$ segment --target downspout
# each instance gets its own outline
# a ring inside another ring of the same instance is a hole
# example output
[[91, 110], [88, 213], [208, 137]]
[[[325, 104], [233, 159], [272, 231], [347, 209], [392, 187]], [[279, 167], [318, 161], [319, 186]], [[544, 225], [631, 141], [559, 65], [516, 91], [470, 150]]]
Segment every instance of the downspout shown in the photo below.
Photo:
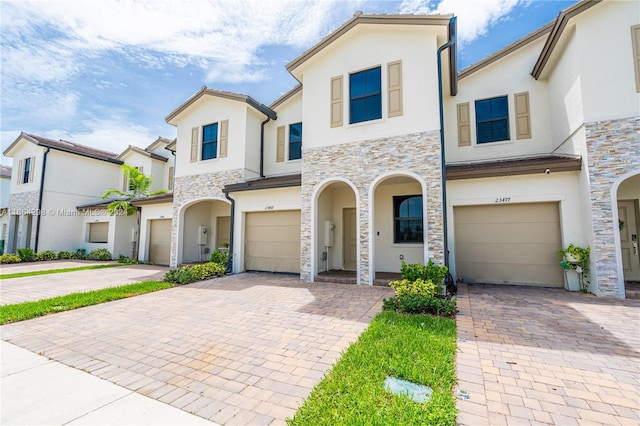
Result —
[[267, 119], [262, 122], [261, 125], [260, 146], [260, 178], [264, 178], [264, 133], [265, 125], [272, 119], [268, 116], [267, 115]]
[[229, 200], [231, 204], [230, 215], [230, 222], [229, 245], [229, 260], [226, 273], [231, 273], [233, 268], [233, 255], [234, 243], [233, 245], [234, 239], [234, 227], [235, 205], [235, 199], [231, 198], [228, 192], [224, 192], [225, 197]]
[[[438, 48], [437, 55], [439, 106], [440, 132], [441, 164], [441, 182], [442, 192], [443, 214], [443, 248], [444, 262], [445, 266], [449, 267], [448, 232], [446, 184], [446, 171], [445, 148], [444, 125], [444, 110], [443, 99], [442, 76], [442, 66], [441, 53], [446, 49], [455, 45], [457, 37], [456, 25], [457, 17], [451, 17], [449, 24], [449, 41]], [[451, 88], [455, 95], [454, 83], [452, 81]], [[450, 65], [455, 66], [455, 62]]]
[[40, 225], [42, 214], [43, 195], [45, 175], [46, 168], [47, 156], [50, 150], [49, 146], [44, 153], [42, 169], [39, 195], [38, 206], [38, 212], [36, 224], [36, 232], [35, 237], [34, 252], [38, 252], [39, 237]]

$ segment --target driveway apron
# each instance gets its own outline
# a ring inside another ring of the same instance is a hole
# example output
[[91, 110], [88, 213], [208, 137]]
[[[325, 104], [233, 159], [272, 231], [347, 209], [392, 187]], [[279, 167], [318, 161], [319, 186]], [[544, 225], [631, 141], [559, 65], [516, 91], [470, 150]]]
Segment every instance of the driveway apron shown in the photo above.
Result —
[[381, 307], [382, 299], [393, 294], [390, 288], [334, 284], [301, 283], [298, 277], [272, 274], [241, 274], [184, 286], [0, 327], [2, 339], [14, 344], [220, 424], [283, 424], [286, 418], [293, 415], [302, 401], [349, 344], [355, 341]]
[[514, 286], [460, 284], [459, 289], [458, 344], [457, 365], [459, 381], [458, 422], [463, 425], [516, 425], [543, 424], [572, 425], [577, 424], [640, 425], [640, 301], [597, 298], [593, 295], [568, 292], [564, 290]]

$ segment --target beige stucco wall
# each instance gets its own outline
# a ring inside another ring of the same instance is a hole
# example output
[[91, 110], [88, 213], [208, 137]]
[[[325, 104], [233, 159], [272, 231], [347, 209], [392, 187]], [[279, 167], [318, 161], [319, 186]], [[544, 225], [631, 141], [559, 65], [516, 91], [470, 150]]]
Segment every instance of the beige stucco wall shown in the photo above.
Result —
[[[301, 169], [302, 160], [295, 160], [289, 161], [289, 152], [288, 148], [289, 142], [289, 125], [292, 124], [302, 122], [302, 90], [276, 109], [278, 117], [276, 121], [272, 121], [267, 124], [265, 128], [265, 146], [264, 167], [265, 175], [269, 176], [300, 173]], [[285, 126], [285, 161], [281, 162], [276, 162], [277, 127]], [[303, 123], [303, 145], [306, 145], [306, 128]]]
[[[304, 148], [311, 149], [355, 141], [388, 137], [438, 129], [439, 121], [436, 52], [439, 45], [437, 35], [444, 35], [446, 28], [442, 26], [428, 26], [358, 25], [302, 65], [304, 90], [303, 103]], [[382, 119], [349, 125], [349, 74], [377, 66], [381, 66], [382, 94]], [[402, 59], [403, 97], [403, 116], [389, 118], [387, 112], [387, 64]], [[330, 80], [337, 76], [343, 76], [343, 126], [330, 129]]]

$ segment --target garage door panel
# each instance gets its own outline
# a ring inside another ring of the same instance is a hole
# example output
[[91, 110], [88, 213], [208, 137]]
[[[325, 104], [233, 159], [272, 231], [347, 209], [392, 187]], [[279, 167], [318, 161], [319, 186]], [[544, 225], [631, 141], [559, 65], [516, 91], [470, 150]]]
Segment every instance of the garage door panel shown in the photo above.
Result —
[[546, 242], [561, 243], [559, 233], [556, 232], [558, 227], [558, 222], [546, 222], [533, 225], [524, 226], [521, 223], [491, 224], [456, 224], [456, 240], [461, 242], [476, 243], [491, 241], [502, 243], [507, 243], [511, 242], [516, 243], [520, 242], [527, 243], [542, 243]]
[[171, 237], [172, 219], [156, 219], [149, 222], [150, 226], [149, 251], [149, 260], [155, 264], [162, 265], [168, 265], [170, 262], [170, 255]]
[[564, 282], [562, 269], [559, 265], [558, 251], [561, 247], [559, 208], [558, 203], [531, 203], [521, 204], [470, 206], [455, 207], [454, 211], [455, 223], [455, 241], [456, 273], [457, 277], [472, 282], [499, 283], [521, 283], [562, 287]]
[[300, 267], [300, 210], [296, 211], [279, 211], [247, 213], [245, 219], [245, 270], [252, 270], [299, 273]]

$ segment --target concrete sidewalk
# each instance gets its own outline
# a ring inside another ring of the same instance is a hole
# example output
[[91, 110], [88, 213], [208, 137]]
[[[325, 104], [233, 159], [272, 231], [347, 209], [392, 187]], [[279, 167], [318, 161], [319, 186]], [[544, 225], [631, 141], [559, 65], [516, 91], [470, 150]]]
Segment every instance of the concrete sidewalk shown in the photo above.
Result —
[[1, 366], [1, 388], [0, 425], [67, 425], [111, 425], [116, 424], [139, 425], [217, 425], [209, 421], [89, 374], [36, 354], [3, 341], [0, 346]]

